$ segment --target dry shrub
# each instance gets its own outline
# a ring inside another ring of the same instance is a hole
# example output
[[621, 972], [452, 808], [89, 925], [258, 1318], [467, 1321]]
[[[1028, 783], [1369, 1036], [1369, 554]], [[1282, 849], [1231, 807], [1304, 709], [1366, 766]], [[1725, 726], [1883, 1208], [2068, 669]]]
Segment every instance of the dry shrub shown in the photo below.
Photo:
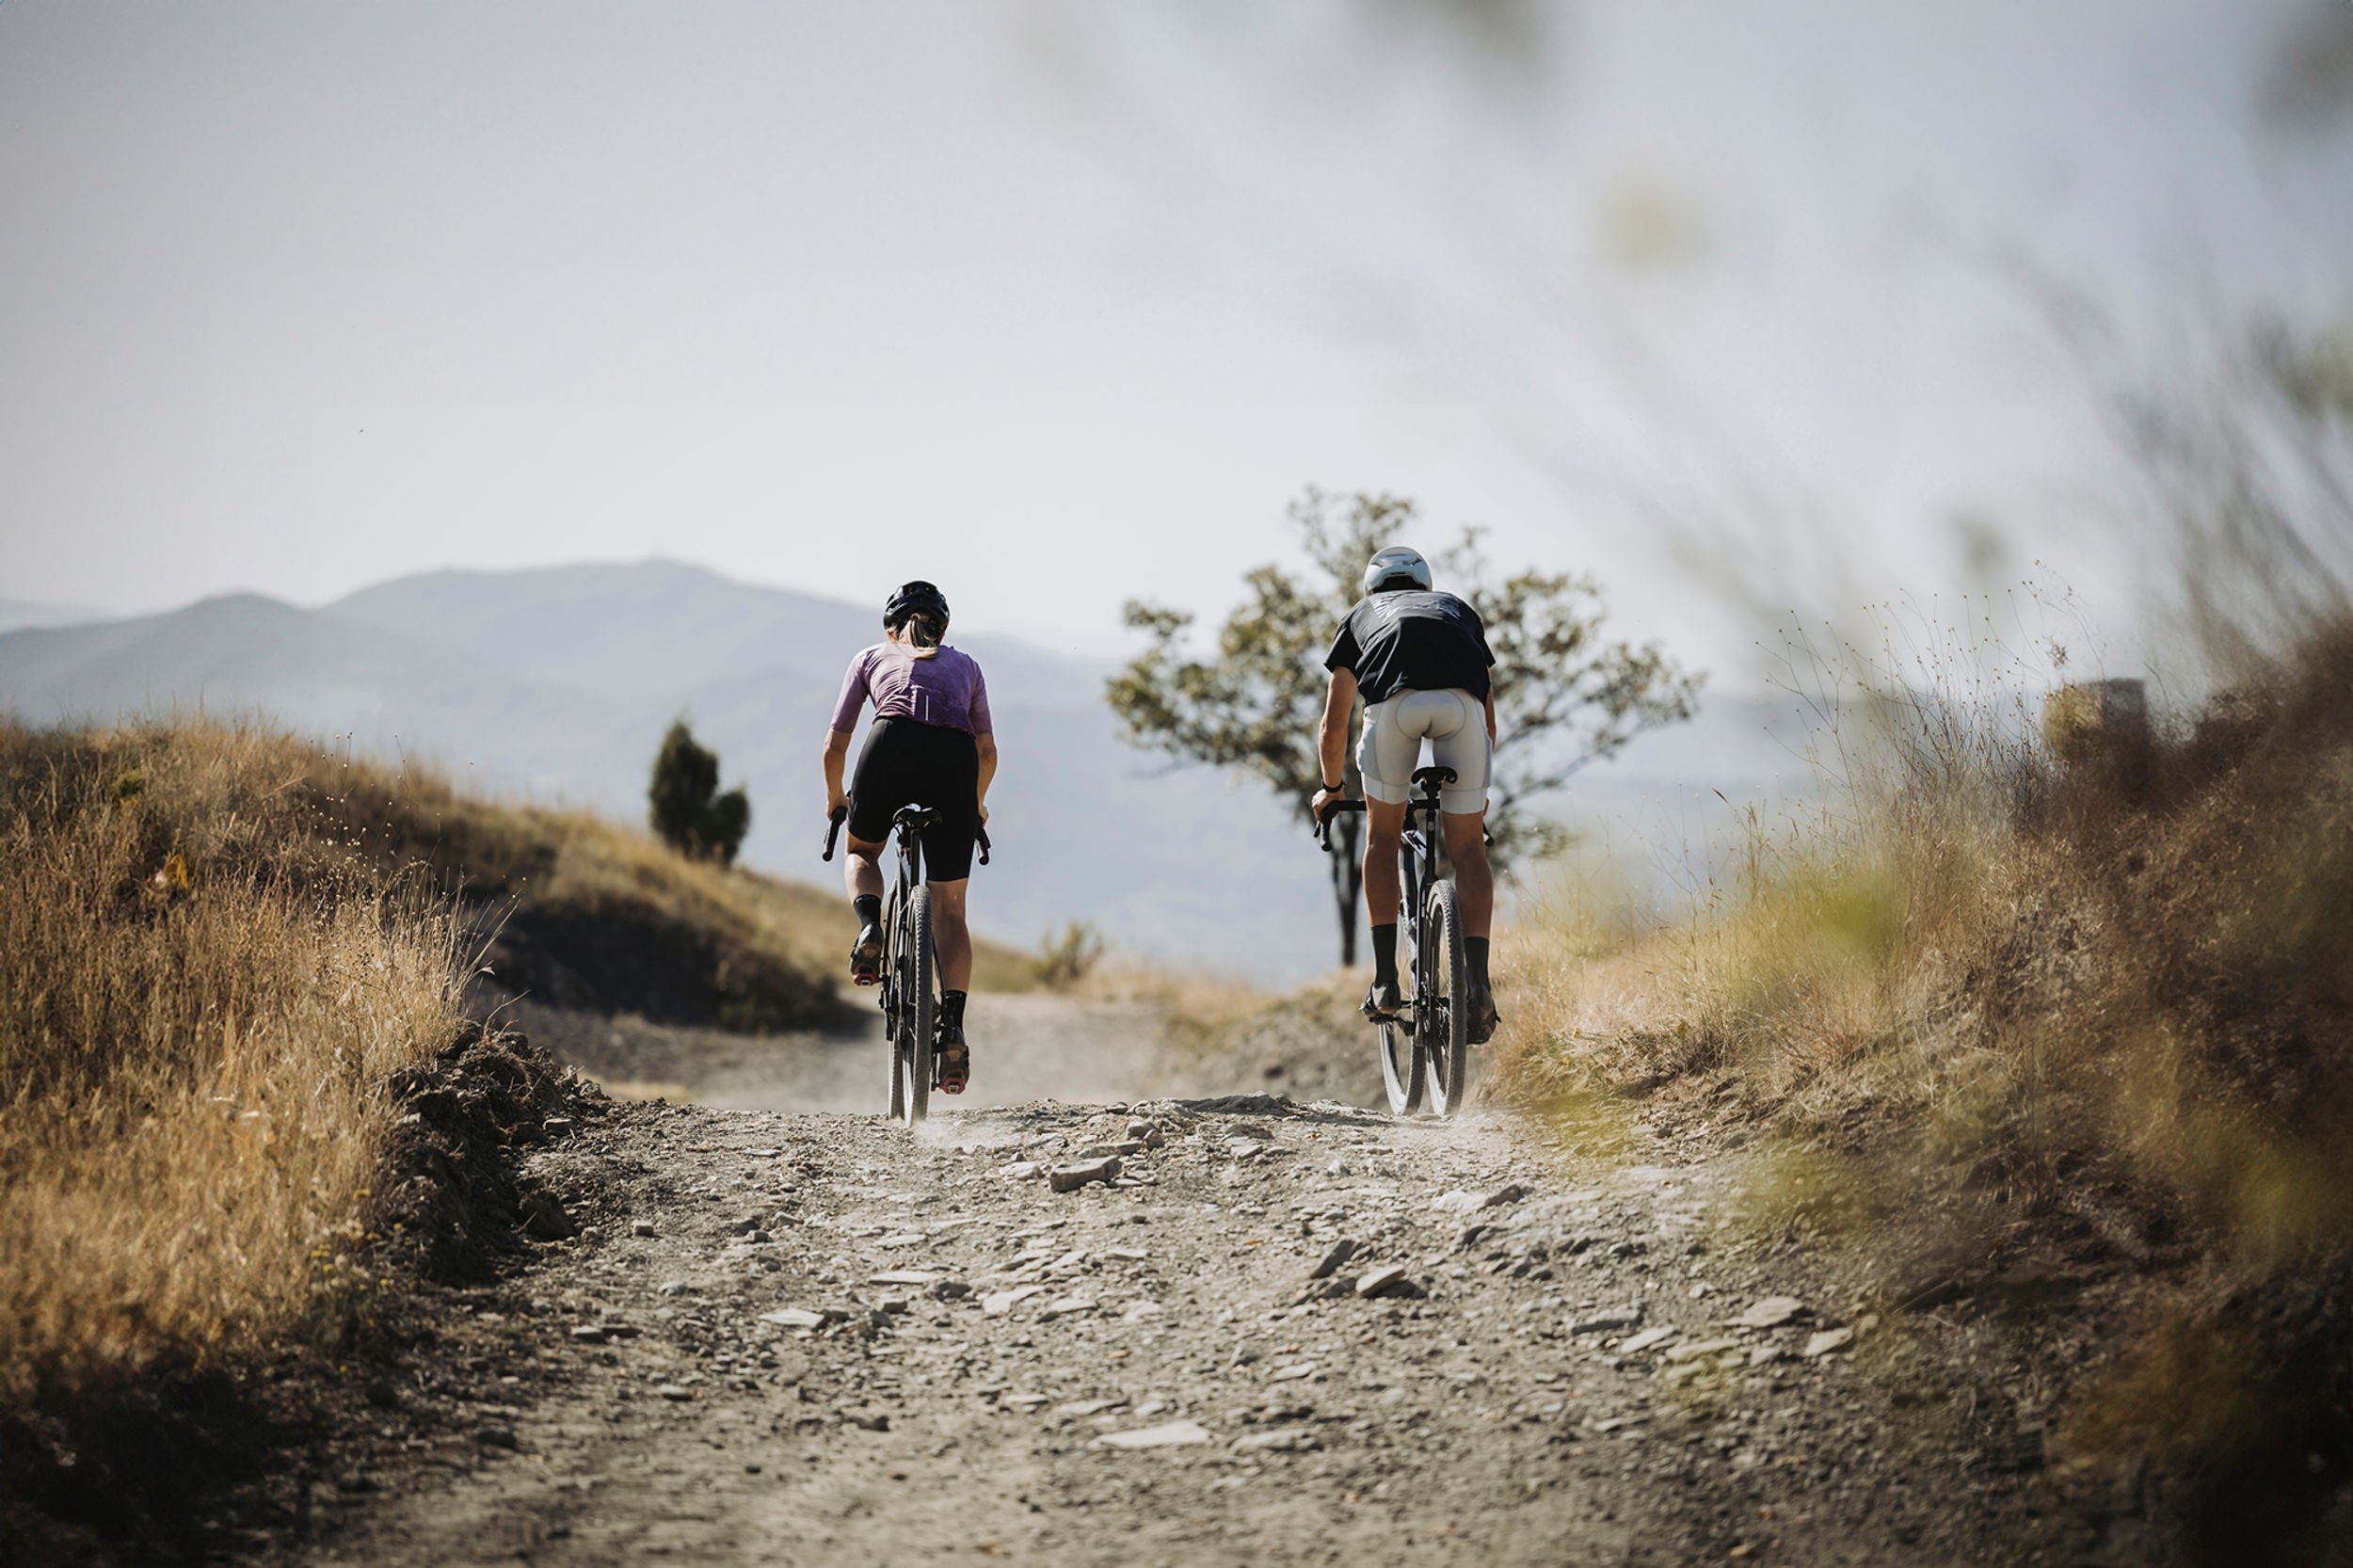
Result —
[[392, 1113], [387, 1079], [447, 1043], [457, 1026], [459, 961], [451, 922], [432, 900], [329, 842], [301, 788], [314, 759], [298, 742], [256, 730], [191, 727], [73, 733], [0, 728], [0, 1392], [13, 1405], [136, 1373], [161, 1361], [200, 1368], [257, 1338], [363, 1310], [369, 1285], [354, 1259]]
[[[2295, 1432], [2294, 1475], [2309, 1453], [2353, 1459], [2346, 1350], [2353, 1350], [2353, 621], [2338, 620], [2260, 663], [2193, 714], [2120, 748], [2087, 744], [2080, 713], [2065, 712], [2066, 761], [2020, 706], [1972, 712], [1965, 693], [1900, 696], [1880, 744], [1850, 762], [1835, 808], [1802, 829], [1757, 838], [1737, 881], [1683, 921], [1637, 933], [1562, 915], [1508, 936], [1502, 956], [1519, 1003], [1501, 1041], [1509, 1084], [1524, 1095], [1669, 1092], [1850, 1155], [1872, 1154], [1879, 1179], [1937, 1197], [1937, 1209], [1888, 1203], [1879, 1242], [1894, 1251], [1975, 1198], [1995, 1202], [2017, 1240], [2122, 1254], [2167, 1281], [2062, 1429], [2065, 1450], [2082, 1458], [2157, 1457], [2212, 1477], [2238, 1474], [2255, 1429], [2231, 1413], [2261, 1409], [2265, 1432]], [[2289, 1420], [2335, 1400], [2335, 1419]], [[2338, 1374], [2310, 1376], [2313, 1353]]]

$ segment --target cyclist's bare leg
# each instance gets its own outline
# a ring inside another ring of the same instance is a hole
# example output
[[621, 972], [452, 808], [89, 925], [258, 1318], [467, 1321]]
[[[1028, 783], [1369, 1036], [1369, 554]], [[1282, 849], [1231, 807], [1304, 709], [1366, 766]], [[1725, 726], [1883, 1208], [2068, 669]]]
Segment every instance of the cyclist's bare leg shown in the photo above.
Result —
[[844, 868], [844, 878], [847, 890], [854, 901], [862, 896], [881, 897], [884, 891], [884, 878], [877, 860], [886, 846], [882, 841], [870, 842], [851, 836], [847, 840], [847, 852]]
[[1457, 904], [1465, 936], [1486, 939], [1490, 934], [1494, 903], [1493, 876], [1484, 843], [1483, 810], [1478, 813], [1441, 812], [1442, 832], [1455, 884]]
[[931, 917], [943, 989], [961, 992], [968, 990], [973, 963], [972, 947], [967, 918], [967, 896], [968, 878], [951, 881], [930, 881]]
[[1398, 920], [1401, 895], [1399, 867], [1399, 853], [1407, 808], [1402, 804], [1393, 805], [1369, 799], [1366, 804], [1367, 831], [1362, 881], [1369, 924], [1391, 923]]

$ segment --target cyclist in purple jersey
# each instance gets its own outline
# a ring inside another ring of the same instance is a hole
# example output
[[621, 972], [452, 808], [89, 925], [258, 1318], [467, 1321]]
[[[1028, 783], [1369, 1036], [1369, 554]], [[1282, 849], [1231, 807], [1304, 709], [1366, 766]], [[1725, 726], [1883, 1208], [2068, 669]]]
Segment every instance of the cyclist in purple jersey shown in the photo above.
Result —
[[[881, 856], [896, 811], [910, 804], [932, 808], [937, 818], [922, 834], [921, 851], [943, 990], [938, 1020], [939, 1088], [961, 1094], [968, 1078], [969, 1053], [963, 1020], [973, 959], [967, 915], [968, 878], [998, 759], [984, 678], [975, 660], [942, 642], [949, 619], [948, 602], [936, 585], [911, 581], [890, 596], [884, 609], [885, 640], [856, 654], [846, 673], [822, 756], [829, 815], [848, 807], [845, 880], [860, 927], [851, 956], [852, 977], [860, 986], [878, 983], [883, 951]], [[861, 712], [871, 701], [875, 715], [847, 790], [843, 782], [850, 743]]]

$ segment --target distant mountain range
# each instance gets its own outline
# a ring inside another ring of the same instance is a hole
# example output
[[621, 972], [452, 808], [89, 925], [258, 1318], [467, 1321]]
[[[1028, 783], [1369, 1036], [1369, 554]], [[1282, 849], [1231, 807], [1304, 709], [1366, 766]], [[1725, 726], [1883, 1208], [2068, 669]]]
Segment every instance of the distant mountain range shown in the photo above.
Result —
[[[0, 709], [37, 725], [200, 710], [224, 718], [250, 713], [368, 753], [427, 758], [463, 785], [643, 819], [647, 767], [664, 727], [684, 712], [755, 805], [745, 861], [782, 874], [824, 879], [818, 751], [844, 664], [880, 632], [874, 609], [729, 580], [691, 565], [653, 561], [491, 573], [449, 571], [402, 578], [312, 610], [249, 594], [211, 599], [165, 615], [12, 630], [0, 634]], [[1122, 745], [1099, 696], [1108, 666], [995, 636], [952, 637], [985, 666], [1004, 761], [991, 802], [995, 864], [975, 873], [974, 918], [985, 930], [1020, 943], [1070, 918], [1089, 920], [1129, 952], [1288, 984], [1329, 968], [1336, 951], [1323, 862], [1294, 816], [1262, 791], [1200, 768], [1177, 769]], [[1635, 820], [1665, 809], [1671, 880], [1688, 874], [1689, 842], [1674, 846], [1675, 816], [1704, 792], [1748, 799], [1803, 771], [1796, 757], [1805, 728], [1784, 705], [1713, 700], [1696, 724], [1644, 739], [1615, 763], [1581, 775], [1571, 813]]]

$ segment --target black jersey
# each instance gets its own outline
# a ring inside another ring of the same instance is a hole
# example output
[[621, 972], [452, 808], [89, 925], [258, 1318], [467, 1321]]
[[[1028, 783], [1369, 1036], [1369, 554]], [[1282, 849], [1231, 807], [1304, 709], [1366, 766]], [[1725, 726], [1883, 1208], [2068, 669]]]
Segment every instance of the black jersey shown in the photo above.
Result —
[[1326, 669], [1351, 669], [1357, 677], [1361, 698], [1367, 705], [1385, 701], [1404, 691], [1462, 689], [1483, 700], [1490, 693], [1489, 668], [1495, 664], [1480, 617], [1468, 603], [1452, 594], [1432, 590], [1408, 589], [1379, 592], [1361, 600], [1342, 620], [1325, 661]]

